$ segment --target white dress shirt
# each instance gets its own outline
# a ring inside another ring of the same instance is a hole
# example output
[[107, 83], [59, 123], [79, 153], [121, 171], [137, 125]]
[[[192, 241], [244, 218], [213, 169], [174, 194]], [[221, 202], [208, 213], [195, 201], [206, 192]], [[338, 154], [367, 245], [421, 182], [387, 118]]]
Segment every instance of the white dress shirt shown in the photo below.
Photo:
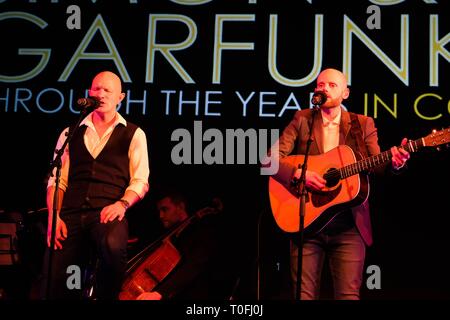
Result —
[[339, 128], [341, 116], [341, 111], [340, 107], [338, 113], [334, 119], [328, 119], [326, 113], [322, 110], [321, 110], [323, 122], [323, 145], [324, 153], [338, 146], [339, 144]]
[[[130, 182], [126, 190], [131, 190], [138, 194], [141, 200], [148, 191], [149, 187], [148, 179], [149, 177], [149, 166], [146, 136], [142, 129], [137, 128], [131, 141], [128, 153], [129, 161]], [[79, 124], [87, 126], [84, 136], [84, 142], [87, 149], [95, 160], [107, 143], [115, 127], [120, 123], [126, 126], [126, 121], [118, 112], [114, 123], [104, 133], [102, 137], [99, 136], [92, 121], [92, 112]], [[70, 163], [69, 150], [68, 145], [62, 157], [62, 163], [60, 183], [59, 188], [66, 192], [68, 185], [68, 175]], [[62, 146], [66, 138], [66, 133], [70, 128], [66, 128], [61, 134], [55, 147], [59, 150]], [[47, 187], [55, 186], [55, 176], [49, 178]], [[56, 170], [55, 168], [54, 175]]]

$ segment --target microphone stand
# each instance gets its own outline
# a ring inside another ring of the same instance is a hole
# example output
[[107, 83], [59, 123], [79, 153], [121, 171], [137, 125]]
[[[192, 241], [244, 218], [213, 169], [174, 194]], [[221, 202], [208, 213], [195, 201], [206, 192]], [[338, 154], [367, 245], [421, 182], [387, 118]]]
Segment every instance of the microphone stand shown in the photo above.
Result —
[[56, 228], [56, 219], [58, 208], [57, 208], [59, 200], [59, 188], [61, 172], [62, 163], [61, 159], [65, 149], [67, 145], [72, 139], [74, 134], [79, 127], [81, 122], [88, 114], [92, 112], [95, 108], [83, 108], [75, 126], [69, 128], [69, 130], [66, 134], [66, 139], [60, 149], [56, 149], [55, 152], [56, 156], [50, 163], [49, 174], [46, 176], [51, 177], [53, 176], [53, 169], [56, 168], [55, 181], [55, 186], [53, 198], [52, 223], [51, 237], [48, 261], [48, 270], [46, 290], [46, 297], [48, 301], [50, 297], [52, 277], [52, 265], [55, 242]]
[[[315, 104], [315, 105], [312, 111], [312, 119], [309, 128], [308, 141], [307, 139], [305, 154], [303, 163], [301, 167], [302, 171], [301, 174], [300, 179], [293, 179], [292, 184], [298, 188], [298, 193], [300, 196], [300, 201], [299, 214], [300, 220], [299, 225], [298, 240], [297, 247], [298, 245], [297, 274], [296, 292], [295, 296], [296, 300], [301, 300], [301, 286], [302, 266], [302, 262], [304, 239], [303, 231], [304, 227], [305, 207], [306, 199], [307, 195], [306, 184], [306, 178], [307, 164], [310, 147], [312, 140], [312, 132], [314, 124], [315, 117], [319, 110], [319, 104]], [[297, 167], [300, 168], [300, 163]]]

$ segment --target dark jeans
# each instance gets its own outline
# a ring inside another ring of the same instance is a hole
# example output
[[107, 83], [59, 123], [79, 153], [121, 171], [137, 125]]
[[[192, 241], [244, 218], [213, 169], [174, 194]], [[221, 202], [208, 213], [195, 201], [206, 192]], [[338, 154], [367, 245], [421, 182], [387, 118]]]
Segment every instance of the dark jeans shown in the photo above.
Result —
[[[333, 280], [334, 292], [335, 299], [342, 300], [358, 300], [360, 288], [362, 281], [365, 253], [365, 245], [356, 227], [353, 226], [344, 231], [333, 233], [322, 232], [311, 238], [304, 240], [302, 264], [301, 300], [315, 300], [320, 298], [320, 281], [325, 257], [327, 254], [329, 263], [331, 276]], [[298, 246], [291, 240], [291, 274], [295, 294], [297, 279]]]
[[[66, 214], [62, 213], [61, 218], [66, 224], [68, 231], [66, 240], [62, 241], [63, 250], [55, 250], [52, 259], [52, 272], [49, 299], [82, 299], [82, 289], [69, 289], [67, 284], [74, 272], [68, 272], [68, 266], [73, 265], [79, 266], [82, 271], [88, 262], [93, 260], [93, 253], [98, 259], [96, 282], [96, 298], [100, 300], [108, 300], [117, 299], [126, 269], [127, 259], [128, 224], [126, 218], [121, 221], [115, 220], [105, 224], [100, 222], [100, 210]], [[44, 276], [42, 290], [43, 297], [46, 297], [46, 287], [47, 281], [49, 248], [47, 248], [44, 263]]]

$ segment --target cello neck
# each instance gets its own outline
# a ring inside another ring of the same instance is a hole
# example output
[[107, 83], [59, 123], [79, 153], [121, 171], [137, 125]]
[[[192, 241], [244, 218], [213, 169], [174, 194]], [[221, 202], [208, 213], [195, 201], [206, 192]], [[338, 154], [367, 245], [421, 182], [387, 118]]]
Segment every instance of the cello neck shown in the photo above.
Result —
[[165, 241], [170, 240], [173, 235], [177, 235], [183, 231], [190, 223], [195, 216], [195, 215], [184, 220], [161, 236], [143, 249], [132, 258], [128, 261], [127, 266], [128, 264], [127, 270], [131, 270], [138, 264], [139, 264], [142, 259], [147, 257], [147, 256], [161, 245]]
[[206, 207], [199, 210], [194, 214], [185, 219], [179, 223], [174, 227], [165, 233], [142, 250], [131, 259], [128, 261], [127, 266], [128, 264], [127, 270], [131, 270], [144, 258], [151, 252], [157, 248], [163, 242], [169, 240], [174, 234], [177, 238], [181, 232], [192, 223], [194, 219], [199, 219], [206, 215], [213, 213], [217, 213], [221, 211], [223, 207], [221, 202], [217, 207]]

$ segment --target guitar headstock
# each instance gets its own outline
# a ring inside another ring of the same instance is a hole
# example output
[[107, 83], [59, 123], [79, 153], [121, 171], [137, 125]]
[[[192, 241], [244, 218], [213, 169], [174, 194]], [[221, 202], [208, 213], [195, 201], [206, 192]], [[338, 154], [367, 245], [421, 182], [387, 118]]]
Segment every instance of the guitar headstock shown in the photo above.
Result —
[[424, 142], [424, 146], [435, 147], [437, 147], [444, 144], [449, 144], [450, 142], [450, 127], [446, 128], [439, 131], [433, 130], [433, 132], [425, 137], [423, 138]]

